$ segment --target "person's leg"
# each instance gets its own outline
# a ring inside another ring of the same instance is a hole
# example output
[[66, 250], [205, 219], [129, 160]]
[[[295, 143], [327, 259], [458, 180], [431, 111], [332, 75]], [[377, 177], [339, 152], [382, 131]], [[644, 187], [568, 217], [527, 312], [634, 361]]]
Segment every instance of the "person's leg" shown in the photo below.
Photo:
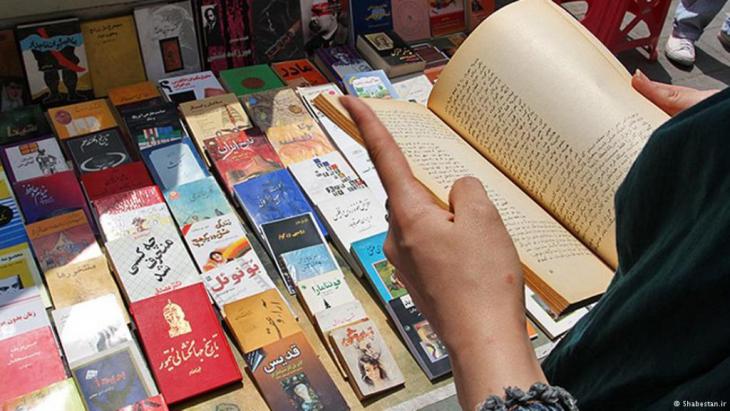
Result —
[[689, 40], [693, 42], [697, 41], [702, 34], [705, 28], [720, 11], [723, 7], [727, 0], [681, 0], [678, 2], [673, 25], [673, 32], [671, 36]]

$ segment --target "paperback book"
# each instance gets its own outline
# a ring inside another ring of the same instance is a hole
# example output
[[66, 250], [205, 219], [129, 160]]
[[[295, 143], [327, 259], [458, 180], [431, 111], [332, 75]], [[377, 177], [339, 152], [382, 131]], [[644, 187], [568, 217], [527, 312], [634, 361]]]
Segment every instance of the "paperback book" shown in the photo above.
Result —
[[304, 120], [293, 124], [270, 128], [267, 132], [267, 136], [272, 145], [275, 149], [283, 163], [287, 166], [293, 164], [327, 154], [336, 150], [317, 123], [311, 117]]
[[69, 170], [57, 140], [51, 136], [45, 136], [18, 143], [14, 143], [10, 145], [3, 147], [0, 152], [4, 163], [4, 169], [10, 182], [14, 183]]
[[161, 103], [151, 107], [145, 106], [124, 111], [123, 116], [126, 125], [133, 142], [135, 142], [140, 150], [145, 150], [152, 147], [163, 144], [181, 140], [185, 135], [175, 103]]
[[430, 6], [430, 17], [431, 35], [435, 37], [447, 34], [464, 31], [466, 28], [464, 4], [466, 0], [454, 0], [447, 2], [436, 0], [429, 0]]
[[[7, 248], [0, 249], [0, 280], [5, 280], [14, 278], [18, 278], [20, 282], [20, 288], [27, 289], [34, 287], [38, 288], [45, 307], [51, 307], [51, 302], [32, 253], [30, 246], [28, 242], [24, 242]], [[17, 287], [8, 284], [9, 291]]]
[[425, 68], [425, 62], [413, 50], [410, 46], [393, 31], [386, 31], [360, 35], [357, 39], [357, 48], [375, 69], [382, 69], [388, 77], [392, 78], [417, 72], [422, 72]]
[[4, 293], [0, 301], [0, 341], [6, 340], [38, 329], [50, 327], [50, 323], [41, 296], [39, 288], [30, 286], [11, 293]]
[[265, 291], [276, 288], [255, 251], [251, 249], [241, 257], [205, 272], [201, 276], [209, 293], [222, 313], [226, 304], [247, 298]]
[[376, 32], [388, 31], [393, 29], [393, 14], [395, 13], [390, 0], [361, 0], [352, 2], [352, 8], [353, 30], [350, 40], [351, 44], [360, 35]]
[[397, 299], [408, 294], [406, 289], [402, 282], [398, 279], [396, 269], [387, 259], [383, 251], [383, 246], [387, 233], [384, 232], [352, 243], [352, 253], [360, 267], [367, 277], [368, 281], [373, 287], [377, 293], [379, 298], [384, 306], [387, 306], [391, 300]]
[[[326, 336], [333, 330], [351, 324], [366, 320], [368, 317], [361, 302], [354, 300], [349, 302], [336, 306], [331, 309], [322, 310], [314, 314], [316, 324], [322, 334]], [[332, 344], [327, 340], [330, 345]]]
[[311, 120], [311, 117], [306, 110], [301, 101], [291, 88], [278, 88], [244, 95], [241, 99], [253, 123], [260, 129], [267, 133], [271, 127], [284, 126]]
[[135, 237], [146, 234], [151, 228], [166, 226], [174, 228], [174, 223], [160, 191], [156, 186], [151, 185], [139, 189], [110, 195], [95, 201], [94, 205], [101, 230], [107, 242], [124, 237]]
[[[171, 190], [165, 192], [165, 199], [183, 235], [187, 234], [193, 224], [205, 222], [207, 220], [216, 218], [234, 213], [233, 209], [230, 205], [224, 193], [213, 177], [208, 177], [181, 185]], [[226, 225], [226, 228], [230, 229], [230, 225]]]
[[243, 256], [253, 250], [244, 229], [235, 213], [231, 213], [194, 223], [185, 234], [185, 240], [201, 272], [206, 272], [212, 270]]
[[265, 63], [290, 60], [304, 57], [304, 43], [302, 23], [302, 16], [299, 0], [250, 0], [251, 16], [251, 21], [256, 23], [253, 27], [254, 49], [255, 61], [260, 64]]
[[40, 105], [35, 104], [16, 108], [5, 112], [0, 112], [0, 144], [4, 145], [25, 140], [34, 137], [49, 135], [52, 131], [43, 111]]
[[142, 156], [154, 180], [159, 187], [166, 191], [187, 183], [206, 178], [209, 174], [205, 165], [193, 143], [190, 138], [185, 137], [182, 140], [154, 147], [142, 152]]
[[139, 161], [136, 161], [109, 168], [92, 173], [82, 174], [81, 179], [82, 185], [86, 193], [87, 197], [92, 203], [107, 196], [134, 190], [154, 185], [143, 162]]
[[178, 104], [190, 101], [199, 100], [210, 97], [221, 95], [226, 93], [213, 72], [209, 71], [164, 78], [158, 81], [161, 90], [169, 101]]
[[403, 79], [393, 82], [393, 86], [398, 95], [401, 99], [427, 106], [428, 102], [428, 99], [433, 88], [433, 85], [426, 75], [421, 74], [416, 76]]
[[282, 253], [279, 257], [280, 263], [294, 284], [298, 284], [301, 281], [317, 277], [326, 273], [334, 271], [339, 271], [339, 267], [326, 244], [318, 244]]
[[125, 145], [119, 129], [114, 129], [98, 132], [81, 137], [67, 140], [66, 143], [77, 169], [81, 174], [97, 172], [107, 169], [116, 168], [121, 165], [132, 162], [132, 159]]
[[108, 262], [105, 256], [95, 258], [51, 269], [44, 273], [55, 309], [59, 309], [83, 302], [107, 294], [113, 294], [119, 306], [123, 307], [124, 303], [109, 268]]
[[344, 275], [337, 267], [335, 270], [306, 279], [302, 279], [297, 285], [299, 296], [308, 311], [309, 315], [313, 318], [319, 313], [323, 311], [332, 309], [339, 310], [338, 307], [356, 300], [344, 277]]
[[36, 411], [58, 409], [78, 411], [85, 410], [84, 405], [75, 382], [72, 378], [68, 378], [4, 402], [0, 403], [4, 410], [12, 411], [31, 410]]
[[229, 92], [233, 93], [238, 97], [255, 92], [264, 91], [270, 89], [283, 87], [284, 83], [279, 78], [273, 70], [266, 64], [257, 65], [226, 70], [219, 73], [220, 80]]
[[350, 0], [301, 0], [302, 23], [305, 48], [307, 55], [310, 55], [319, 48], [323, 48], [344, 45], [348, 43], [351, 24], [350, 17]]
[[204, 149], [204, 140], [232, 133], [238, 133], [250, 129], [252, 125], [241, 104], [235, 95], [231, 93], [199, 100], [183, 103], [179, 107], [191, 132], [191, 136], [202, 153]]
[[83, 210], [87, 217], [88, 221], [92, 221], [88, 206], [80, 185], [73, 171], [64, 171], [55, 174], [38, 177], [20, 182], [14, 184], [14, 189], [25, 218], [25, 222], [29, 224], [37, 221], [78, 210]]
[[27, 232], [33, 247], [34, 253], [44, 273], [51, 269], [69, 264], [76, 263], [103, 256], [86, 216], [82, 210], [77, 210], [72, 212], [32, 223], [27, 226]]
[[365, 98], [390, 99], [399, 99], [400, 95], [393, 86], [383, 70], [376, 70], [374, 71], [348, 74], [343, 81], [348, 94], [358, 97]]
[[204, 66], [216, 73], [231, 68], [246, 66], [253, 64], [252, 20], [250, 19], [248, 2], [236, 0], [198, 0], [194, 3], [197, 8], [198, 27], [201, 34]]
[[[332, 199], [317, 205], [319, 211], [329, 228], [341, 253], [350, 263], [354, 262], [349, 251], [353, 242], [381, 233], [388, 230], [388, 223], [386, 219], [387, 211], [368, 190], [360, 190], [337, 199]], [[358, 266], [353, 263], [353, 267]]]
[[355, 72], [359, 72], [372, 71], [373, 69], [368, 62], [364, 60], [352, 46], [346, 45], [319, 49], [315, 53], [314, 62], [331, 82], [337, 83], [341, 85], [345, 75]]
[[161, 96], [156, 84], [150, 81], [139, 81], [141, 82], [129, 83], [121, 86], [110, 88], [108, 91], [108, 97], [112, 105], [121, 110], [132, 105], [135, 105], [153, 100], [161, 100]]
[[328, 80], [324, 76], [308, 59], [299, 59], [295, 60], [285, 61], [271, 64], [272, 68], [286, 85], [290, 87], [306, 87], [327, 84]]
[[55, 130], [56, 135], [62, 140], [116, 127], [117, 123], [105, 99], [98, 99], [96, 100], [53, 108], [48, 110], [48, 115]]

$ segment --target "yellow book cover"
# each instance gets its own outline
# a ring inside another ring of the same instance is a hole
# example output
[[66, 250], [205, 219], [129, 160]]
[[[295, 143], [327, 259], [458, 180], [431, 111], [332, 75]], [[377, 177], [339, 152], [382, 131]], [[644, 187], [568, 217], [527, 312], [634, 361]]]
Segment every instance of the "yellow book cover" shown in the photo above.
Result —
[[252, 125], [241, 104], [234, 94], [226, 94], [198, 100], [186, 102], [179, 105], [180, 110], [186, 121], [196, 142], [202, 147], [203, 141], [209, 138], [217, 137], [226, 134], [242, 131], [252, 127]]
[[23, 288], [35, 286], [39, 287], [46, 308], [50, 306], [50, 300], [44, 286], [37, 266], [34, 260], [28, 243], [22, 243], [0, 250], [0, 279], [5, 279], [15, 276], [19, 277]]
[[76, 384], [72, 378], [69, 378], [40, 389], [9, 400], [1, 404], [0, 409], [9, 411], [24, 410], [28, 411], [33, 410], [37, 411], [50, 410], [82, 411], [86, 410]]
[[86, 44], [86, 50], [94, 93], [97, 98], [106, 96], [110, 88], [136, 83], [146, 80], [145, 72], [137, 37], [136, 28], [132, 15], [86, 22], [80, 24]]
[[272, 343], [301, 331], [300, 327], [277, 289], [270, 289], [264, 292], [225, 305], [224, 310], [227, 322], [243, 352], [247, 353]]
[[110, 272], [106, 257], [102, 256], [75, 264], [68, 264], [48, 270], [45, 274], [46, 279], [55, 309], [62, 308], [110, 293], [114, 295], [120, 306], [124, 309], [124, 304], [120, 295], [119, 290]]
[[4, 171], [2, 165], [0, 165], [0, 199], [6, 199], [4, 198], [14, 197], [10, 189], [8, 180], [7, 176]]
[[113, 114], [106, 100], [101, 99], [49, 109], [48, 114], [59, 139], [63, 140], [111, 128], [117, 127], [117, 123]]
[[327, 137], [313, 120], [307, 120], [302, 122], [278, 127], [273, 127], [269, 128], [266, 134], [273, 147], [274, 147], [283, 163], [287, 166], [327, 154], [336, 150]]
[[147, 81], [141, 82], [124, 86], [112, 88], [108, 89], [108, 98], [115, 107], [125, 106], [124, 105], [136, 103], [161, 97], [160, 93], [157, 87], [154, 83]]

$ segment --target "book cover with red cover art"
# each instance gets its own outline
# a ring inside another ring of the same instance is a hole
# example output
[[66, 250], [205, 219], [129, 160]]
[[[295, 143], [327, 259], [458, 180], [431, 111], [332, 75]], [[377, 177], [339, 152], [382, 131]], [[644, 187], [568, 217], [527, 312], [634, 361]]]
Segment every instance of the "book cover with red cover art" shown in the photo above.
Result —
[[50, 327], [43, 327], [0, 341], [0, 399], [0, 403], [32, 391], [34, 391], [66, 378], [66, 373], [54, 335]]
[[93, 202], [107, 196], [154, 185], [144, 164], [140, 161], [134, 162], [103, 170], [94, 173], [84, 174], [81, 177], [82, 184], [90, 201]]
[[272, 68], [282, 80], [290, 87], [304, 87], [322, 85], [329, 83], [328, 79], [307, 59], [299, 59], [280, 62], [272, 64]]
[[27, 224], [82, 209], [91, 223], [92, 220], [84, 194], [74, 172], [70, 170], [19, 182], [14, 184], [14, 190]]
[[241, 373], [203, 285], [196, 284], [142, 300], [131, 304], [130, 310], [136, 323], [145, 353], [160, 391], [170, 405], [242, 379]]
[[464, 31], [466, 27], [464, 4], [465, 0], [429, 0], [430, 11], [431, 35], [438, 36]]
[[154, 226], [161, 226], [174, 225], [171, 215], [157, 186], [150, 186], [108, 196], [94, 202], [95, 207], [100, 227], [107, 242], [127, 236], [134, 237], [147, 234]]

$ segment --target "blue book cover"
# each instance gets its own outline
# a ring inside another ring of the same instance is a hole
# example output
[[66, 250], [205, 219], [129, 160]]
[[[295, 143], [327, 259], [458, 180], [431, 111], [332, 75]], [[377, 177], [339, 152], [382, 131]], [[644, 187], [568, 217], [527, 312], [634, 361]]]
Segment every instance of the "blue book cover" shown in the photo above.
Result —
[[384, 304], [408, 294], [404, 286], [397, 278], [395, 269], [386, 258], [383, 250], [383, 246], [387, 233], [383, 233], [352, 243], [352, 249], [353, 253], [361, 265], [373, 287], [377, 290], [379, 296]]
[[[312, 207], [288, 170], [277, 170], [235, 185], [234, 190], [241, 205], [246, 211], [253, 225], [260, 231], [262, 224], [291, 217], [302, 214], [310, 213], [315, 214]], [[322, 232], [326, 237], [327, 232], [319, 217], [315, 215], [315, 219]]]
[[347, 90], [348, 94], [363, 98], [390, 99], [398, 99], [399, 95], [383, 70], [377, 70], [368, 72], [352, 73], [348, 74], [344, 77], [343, 82]]
[[[392, 9], [391, 0], [357, 0], [352, 2], [353, 36], [352, 41], [356, 40], [358, 35], [379, 32], [389, 31], [393, 30]], [[426, 7], [425, 3], [422, 7]]]
[[164, 195], [167, 203], [171, 210], [174, 218], [184, 235], [191, 224], [234, 212], [224, 193], [213, 176], [181, 185], [166, 191]]
[[289, 275], [295, 283], [333, 271], [338, 271], [339, 268], [328, 248], [326, 244], [318, 244], [281, 254], [280, 258], [283, 262]]
[[209, 175], [204, 163], [191, 140], [187, 136], [182, 140], [153, 147], [141, 152], [143, 159], [147, 166], [155, 182], [164, 191], [172, 189], [180, 185], [208, 177]]
[[17, 204], [12, 196], [4, 199], [0, 200], [0, 249], [4, 249], [24, 242], [28, 242], [27, 236], [22, 217]]

